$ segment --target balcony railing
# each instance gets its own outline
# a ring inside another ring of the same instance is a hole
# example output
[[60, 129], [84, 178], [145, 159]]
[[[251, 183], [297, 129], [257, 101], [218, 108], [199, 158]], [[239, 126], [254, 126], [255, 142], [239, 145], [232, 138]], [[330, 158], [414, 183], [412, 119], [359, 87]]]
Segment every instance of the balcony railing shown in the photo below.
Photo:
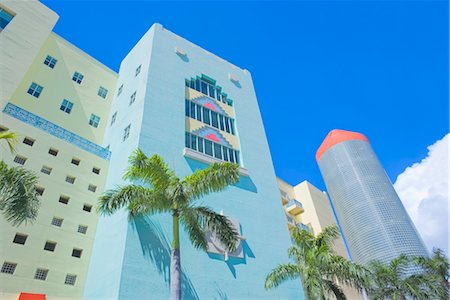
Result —
[[294, 199], [291, 199], [287, 202], [286, 207], [286, 211], [291, 214], [293, 215], [297, 215], [304, 212], [304, 209], [302, 203]]

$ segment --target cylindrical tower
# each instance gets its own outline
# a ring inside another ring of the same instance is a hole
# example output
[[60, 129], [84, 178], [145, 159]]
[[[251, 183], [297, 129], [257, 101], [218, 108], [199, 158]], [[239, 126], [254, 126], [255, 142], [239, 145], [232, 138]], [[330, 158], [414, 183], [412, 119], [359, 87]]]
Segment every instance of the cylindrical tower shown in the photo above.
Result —
[[316, 158], [330, 197], [344, 234], [353, 260], [358, 263], [366, 264], [372, 260], [379, 260], [387, 263], [401, 254], [412, 255], [429, 256], [423, 243], [382, 166], [365, 136], [359, 133], [340, 130], [332, 130], [327, 136], [317, 151]]

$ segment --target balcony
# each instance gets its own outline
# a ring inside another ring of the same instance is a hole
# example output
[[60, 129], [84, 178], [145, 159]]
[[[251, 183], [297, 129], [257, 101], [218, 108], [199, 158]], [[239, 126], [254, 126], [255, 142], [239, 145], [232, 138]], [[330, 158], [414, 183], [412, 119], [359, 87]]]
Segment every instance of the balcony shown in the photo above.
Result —
[[310, 232], [311, 232], [311, 228], [309, 226], [302, 223], [297, 223], [296, 226], [298, 228], [305, 231]]
[[294, 199], [291, 199], [287, 202], [286, 207], [286, 212], [287, 212], [292, 215], [297, 215], [304, 212], [304, 209], [302, 204], [298, 201]]

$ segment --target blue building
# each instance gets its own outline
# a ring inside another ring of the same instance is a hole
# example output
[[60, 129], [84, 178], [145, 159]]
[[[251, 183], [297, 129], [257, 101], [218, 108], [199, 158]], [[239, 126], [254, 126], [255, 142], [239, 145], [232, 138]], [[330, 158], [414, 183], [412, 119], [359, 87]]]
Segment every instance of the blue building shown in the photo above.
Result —
[[[181, 256], [184, 299], [303, 299], [303, 294], [299, 280], [290, 281], [271, 291], [264, 290], [265, 276], [278, 264], [288, 261], [286, 250], [291, 243], [283, 209], [278, 200], [280, 196], [264, 129], [250, 73], [214, 55], [167, 30], [156, 23], [141, 39], [121, 63], [118, 80], [104, 143], [112, 152], [106, 186], [110, 188], [123, 184], [122, 175], [127, 166], [127, 160], [132, 151], [139, 147], [148, 155], [160, 154], [176, 172], [178, 176], [183, 177], [216, 161], [229, 161], [239, 163], [241, 178], [239, 183], [220, 193], [209, 195], [200, 201], [231, 218], [244, 238], [238, 250], [226, 257], [219, 245], [212, 243], [208, 253], [196, 250], [190, 243], [187, 232], [181, 231]], [[112, 216], [99, 219], [84, 295], [86, 299], [167, 299], [169, 295], [169, 276], [171, 229], [171, 215], [156, 215], [129, 223], [126, 212], [119, 212]]]

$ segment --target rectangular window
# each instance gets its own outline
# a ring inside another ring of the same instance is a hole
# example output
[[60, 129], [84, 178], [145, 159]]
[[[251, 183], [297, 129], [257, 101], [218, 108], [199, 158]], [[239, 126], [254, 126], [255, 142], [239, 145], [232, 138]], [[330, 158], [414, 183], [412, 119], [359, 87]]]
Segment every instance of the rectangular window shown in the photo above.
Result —
[[209, 85], [209, 96], [213, 98], [215, 98], [215, 87], [213, 85]]
[[71, 163], [77, 166], [80, 164], [80, 159], [76, 158], [72, 158]]
[[65, 181], [71, 184], [74, 184], [76, 178], [71, 176], [66, 176], [66, 177]]
[[63, 220], [62, 218], [54, 217], [53, 218], [51, 224], [55, 226], [60, 227], [62, 226]]
[[223, 146], [223, 160], [228, 161], [228, 148], [227, 148]]
[[130, 97], [130, 99], [129, 106], [133, 104], [135, 102], [136, 96], [136, 90]]
[[48, 152], [49, 154], [53, 156], [57, 156], [57, 155], [59, 151], [57, 149], [51, 148], [50, 148]]
[[190, 88], [195, 89], [195, 81], [192, 79], [190, 82]]
[[98, 96], [99, 96], [105, 99], [107, 96], [108, 90], [105, 88], [101, 86], [100, 85], [98, 92]]
[[198, 91], [200, 91], [200, 80], [197, 78], [195, 82], [195, 89]]
[[190, 117], [190, 102], [187, 100], [185, 100], [185, 115], [186, 117]]
[[88, 204], [84, 204], [83, 209], [84, 210], [82, 211], [91, 212], [92, 208], [92, 205]]
[[202, 153], [204, 152], [203, 141], [204, 141], [203, 138], [198, 137], [198, 151]]
[[229, 159], [230, 162], [235, 163], [234, 157], [234, 153], [233, 153], [234, 151], [232, 149], [228, 149]]
[[201, 92], [206, 95], [208, 94], [207, 91], [207, 84], [205, 82], [201, 81]]
[[55, 250], [57, 242], [56, 244], [56, 242], [46, 241], [45, 245], [44, 246], [44, 250], [52, 252], [56, 251]]
[[230, 119], [230, 124], [231, 134], [235, 135], [234, 124], [234, 120], [232, 119]]
[[45, 188], [36, 186], [35, 189], [36, 193], [41, 196], [42, 196], [45, 190]]
[[45, 60], [44, 59], [44, 64], [53, 69], [55, 66], [57, 62], [57, 59], [56, 59], [49, 55], [48, 54]]
[[117, 95], [119, 96], [122, 92], [123, 90], [123, 85], [122, 83], [120, 87], [119, 87]]
[[84, 77], [84, 75], [82, 75], [82, 74], [78, 72], [74, 72], [74, 76], [73, 74], [72, 80], [79, 84], [81, 84]]
[[100, 175], [100, 168], [94, 167], [93, 167], [92, 171], [93, 173], [98, 175], [99, 173]]
[[92, 192], [96, 192], [97, 186], [90, 184], [89, 183], [88, 190]]
[[128, 138], [130, 134], [130, 130], [131, 124], [129, 124], [124, 130], [123, 137], [123, 141], [124, 141]]
[[61, 104], [60, 109], [60, 110], [65, 112], [69, 114], [70, 114], [73, 107], [73, 104], [75, 104], [71, 102], [66, 99], [64, 99]]
[[206, 124], [210, 125], [210, 110], [204, 107], [203, 108], [203, 122]]
[[94, 114], [91, 114], [89, 122], [89, 126], [90, 125], [96, 128], [98, 127], [100, 121], [100, 117]]
[[235, 163], [238, 164], [239, 164], [239, 155], [238, 151], [233, 151], [234, 153], [235, 159]]
[[214, 156], [219, 159], [222, 159], [222, 148], [220, 144], [214, 143]]
[[6, 27], [13, 18], [14, 16], [10, 13], [8, 12], [4, 9], [0, 7], [0, 32]]
[[83, 225], [79, 225], [78, 228], [78, 233], [86, 234], [88, 227], [88, 226]]
[[82, 252], [83, 250], [82, 249], [74, 248], [72, 252], [72, 256], [74, 257], [81, 258]]
[[25, 137], [23, 141], [24, 144], [31, 146], [33, 146], [33, 145], [35, 141], [35, 140], [28, 137]]
[[202, 107], [199, 105], [197, 105], [196, 108], [196, 118], [198, 121], [202, 121]]
[[192, 102], [191, 101], [190, 106], [191, 118], [195, 119], [196, 117], [196, 104]]
[[218, 121], [218, 114], [215, 112], [211, 111], [211, 125], [216, 128], [219, 128]]
[[42, 93], [43, 87], [34, 82], [32, 82], [27, 92], [29, 94], [37, 98], [39, 98], [40, 94]]
[[191, 143], [190, 141], [190, 137], [191, 135], [187, 132], [185, 132], [185, 147], [190, 148]]
[[1, 269], [1, 273], [12, 274], [14, 274], [14, 272], [17, 266], [17, 263], [5, 262], [4, 262]]
[[220, 115], [219, 113], [219, 120], [220, 130], [225, 131], [224, 123], [224, 119], [223, 115]]
[[197, 136], [193, 135], [191, 135], [191, 146], [190, 148], [194, 150], [197, 150]]
[[225, 131], [229, 133], [230, 133], [229, 123], [229, 119], [228, 117], [224, 117], [225, 125]]
[[115, 112], [112, 116], [110, 126], [111, 126], [115, 123], [117, 115], [117, 112]]
[[47, 277], [48, 273], [49, 270], [47, 269], [41, 269], [39, 267], [36, 271], [34, 278], [34, 279], [43, 280], [45, 281]]
[[59, 202], [67, 205], [69, 201], [70, 197], [63, 195], [61, 195], [59, 199]]
[[75, 285], [76, 281], [77, 275], [71, 274], [67, 274], [65, 280], [65, 284], [68, 285]]
[[141, 69], [141, 65], [140, 65], [136, 68], [135, 73], [135, 77], [137, 77], [140, 73]]
[[42, 165], [41, 172], [48, 175], [49, 175], [51, 174], [52, 168], [44, 165], [43, 167]]
[[18, 164], [23, 165], [24, 165], [27, 159], [28, 158], [18, 155], [16, 155], [13, 161]]
[[205, 153], [208, 155], [213, 156], [212, 143], [211, 141], [205, 139], [204, 141], [205, 143]]
[[28, 236], [24, 234], [18, 233], [17, 232], [14, 238], [13, 243], [24, 245], [26, 241]]

